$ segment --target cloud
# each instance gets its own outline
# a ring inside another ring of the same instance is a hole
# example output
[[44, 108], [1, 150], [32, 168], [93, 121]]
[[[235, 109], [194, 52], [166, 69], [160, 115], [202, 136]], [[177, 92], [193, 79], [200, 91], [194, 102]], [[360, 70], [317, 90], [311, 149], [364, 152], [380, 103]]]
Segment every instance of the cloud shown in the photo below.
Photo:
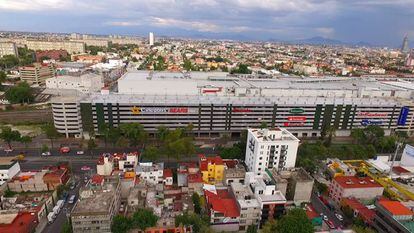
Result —
[[319, 27], [315, 29], [317, 30], [316, 31], [322, 35], [323, 37], [327, 37], [330, 38], [334, 35], [335, 31], [335, 29], [331, 27]]
[[150, 24], [159, 27], [175, 27], [183, 29], [191, 29], [196, 30], [200, 32], [219, 32], [223, 29], [221, 27], [213, 23], [208, 22], [194, 21], [187, 21], [176, 19], [171, 18], [167, 18], [153, 17]]

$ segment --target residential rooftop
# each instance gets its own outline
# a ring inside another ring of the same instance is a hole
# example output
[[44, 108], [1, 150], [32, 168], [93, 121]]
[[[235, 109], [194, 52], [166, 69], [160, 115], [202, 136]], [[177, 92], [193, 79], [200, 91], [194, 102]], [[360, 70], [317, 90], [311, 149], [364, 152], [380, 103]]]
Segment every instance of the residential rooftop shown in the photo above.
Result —
[[347, 189], [352, 188], [375, 188], [382, 187], [382, 186], [371, 178], [370, 177], [366, 177], [346, 176], [338, 176], [333, 179], [340, 185], [340, 186]]

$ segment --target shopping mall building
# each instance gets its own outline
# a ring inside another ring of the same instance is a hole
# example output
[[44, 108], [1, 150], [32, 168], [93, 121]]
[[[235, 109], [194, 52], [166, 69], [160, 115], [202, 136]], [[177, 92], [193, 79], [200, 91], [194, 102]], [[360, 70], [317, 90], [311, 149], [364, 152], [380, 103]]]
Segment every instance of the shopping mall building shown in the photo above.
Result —
[[193, 125], [193, 132], [198, 135], [214, 137], [227, 133], [237, 136], [240, 132], [248, 127], [258, 127], [264, 122], [270, 127], [278, 126], [287, 128], [295, 135], [301, 137], [317, 137], [325, 127], [335, 127], [337, 136], [348, 136], [352, 128], [361, 128], [371, 125], [381, 126], [387, 134], [395, 130], [413, 132], [414, 114], [414, 83], [397, 80], [380, 80], [369, 78], [315, 78], [269, 77], [250, 76], [236, 77], [223, 73], [194, 72], [189, 74], [162, 72], [154, 73], [143, 71], [127, 72], [118, 80], [118, 92], [104, 92], [86, 95], [56, 97], [52, 101], [54, 123], [59, 132], [69, 135], [81, 135], [93, 131], [97, 134], [100, 126], [106, 124], [116, 127], [124, 123], [137, 122], [141, 124], [151, 133], [155, 132], [158, 126], [163, 125], [171, 129]]

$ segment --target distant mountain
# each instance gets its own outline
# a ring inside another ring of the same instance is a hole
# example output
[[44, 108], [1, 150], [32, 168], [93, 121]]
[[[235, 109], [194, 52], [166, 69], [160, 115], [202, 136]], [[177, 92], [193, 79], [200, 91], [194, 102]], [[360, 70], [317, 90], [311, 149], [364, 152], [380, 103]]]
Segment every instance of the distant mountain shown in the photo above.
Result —
[[342, 42], [343, 41], [332, 39], [326, 38], [318, 36], [317, 37], [313, 37], [311, 38], [298, 40], [292, 41], [298, 44], [304, 44], [321, 45], [337, 45], [346, 44]]
[[319, 45], [345, 45], [350, 46], [367, 47], [371, 47], [375, 46], [371, 44], [370, 43], [362, 41], [355, 43], [348, 42], [344, 42], [339, 40], [327, 38], [319, 36], [315, 36], [317, 37], [314, 37], [306, 39], [294, 40], [290, 41], [286, 41], [286, 43], [297, 44]]

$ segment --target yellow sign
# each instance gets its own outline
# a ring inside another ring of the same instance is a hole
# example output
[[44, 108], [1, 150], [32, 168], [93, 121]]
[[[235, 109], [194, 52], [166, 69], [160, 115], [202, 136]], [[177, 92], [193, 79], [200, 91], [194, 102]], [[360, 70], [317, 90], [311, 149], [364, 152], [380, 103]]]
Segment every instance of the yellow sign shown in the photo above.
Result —
[[134, 106], [134, 107], [131, 108], [132, 115], [133, 114], [140, 114], [141, 110], [139, 107]]

